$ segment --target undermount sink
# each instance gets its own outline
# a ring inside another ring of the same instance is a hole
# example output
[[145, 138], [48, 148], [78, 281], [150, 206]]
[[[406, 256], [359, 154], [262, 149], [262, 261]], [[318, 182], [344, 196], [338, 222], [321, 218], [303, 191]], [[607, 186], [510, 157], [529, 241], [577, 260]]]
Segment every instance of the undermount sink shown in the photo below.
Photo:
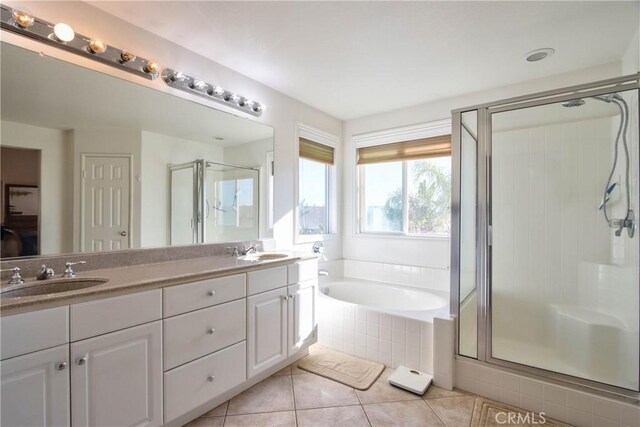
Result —
[[6, 298], [30, 296], [42, 295], [80, 290], [106, 283], [109, 279], [95, 278], [71, 278], [67, 279], [53, 279], [41, 282], [24, 285], [11, 286], [0, 291], [0, 297]]
[[287, 254], [277, 253], [257, 253], [255, 254], [250, 254], [246, 255], [241, 258], [246, 261], [263, 261], [281, 259], [289, 257]]

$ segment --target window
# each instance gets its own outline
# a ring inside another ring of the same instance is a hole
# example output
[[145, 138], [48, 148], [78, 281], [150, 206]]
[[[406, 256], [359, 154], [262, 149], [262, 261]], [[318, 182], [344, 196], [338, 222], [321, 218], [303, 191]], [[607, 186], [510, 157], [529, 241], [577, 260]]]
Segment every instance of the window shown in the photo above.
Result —
[[331, 234], [331, 203], [332, 181], [334, 165], [334, 148], [304, 138], [300, 138], [299, 143], [298, 197], [297, 216], [297, 236], [323, 235]]
[[386, 233], [412, 235], [448, 234], [450, 230], [451, 179], [450, 135], [360, 148], [357, 152], [359, 175], [359, 196], [360, 200], [359, 221], [360, 233]]

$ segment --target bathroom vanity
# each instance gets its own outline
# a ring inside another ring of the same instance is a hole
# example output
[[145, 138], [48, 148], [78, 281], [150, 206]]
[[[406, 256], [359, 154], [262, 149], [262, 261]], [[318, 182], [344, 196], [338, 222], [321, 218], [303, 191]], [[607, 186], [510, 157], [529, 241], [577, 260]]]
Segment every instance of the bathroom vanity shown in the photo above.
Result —
[[314, 256], [288, 256], [284, 258], [249, 262], [226, 256], [219, 256], [91, 271], [78, 275], [88, 278], [100, 277], [110, 280], [90, 288], [54, 294], [13, 298], [0, 298], [2, 416], [1, 425], [107, 425], [130, 426], [181, 425], [211, 409], [306, 354], [306, 348], [317, 340], [315, 305], [317, 286], [317, 260]]

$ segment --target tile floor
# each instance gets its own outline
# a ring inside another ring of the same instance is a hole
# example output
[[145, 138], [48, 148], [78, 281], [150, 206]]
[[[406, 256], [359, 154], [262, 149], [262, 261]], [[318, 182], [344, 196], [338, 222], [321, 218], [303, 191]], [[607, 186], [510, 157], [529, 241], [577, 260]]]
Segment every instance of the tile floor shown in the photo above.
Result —
[[419, 426], [424, 427], [435, 426], [460, 427], [469, 425], [476, 397], [458, 390], [448, 391], [432, 385], [423, 397], [399, 389], [388, 384], [387, 379], [393, 370], [388, 367], [369, 390], [361, 391], [302, 370], [295, 363], [261, 382], [185, 426], [193, 427], [244, 426], [350, 426]]

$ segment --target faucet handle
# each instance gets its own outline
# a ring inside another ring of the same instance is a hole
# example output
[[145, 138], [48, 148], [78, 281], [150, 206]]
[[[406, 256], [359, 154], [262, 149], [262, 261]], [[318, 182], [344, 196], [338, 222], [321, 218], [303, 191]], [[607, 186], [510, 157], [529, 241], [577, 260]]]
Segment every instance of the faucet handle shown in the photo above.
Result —
[[236, 258], [239, 257], [239, 251], [237, 246], [228, 246], [230, 247], [226, 247], [227, 251], [231, 254], [231, 256]]
[[86, 264], [86, 261], [79, 261], [77, 262], [66, 262], [65, 264], [66, 268], [63, 274], [64, 279], [65, 278], [71, 278], [75, 277], [75, 273], [72, 268], [72, 266], [82, 264]]
[[18, 267], [11, 267], [13, 268], [4, 269], [0, 270], [0, 272], [5, 272], [9, 271], [13, 272], [13, 274], [11, 278], [8, 283], [8, 284], [13, 285], [25, 283], [20, 273], [21, 269]]

